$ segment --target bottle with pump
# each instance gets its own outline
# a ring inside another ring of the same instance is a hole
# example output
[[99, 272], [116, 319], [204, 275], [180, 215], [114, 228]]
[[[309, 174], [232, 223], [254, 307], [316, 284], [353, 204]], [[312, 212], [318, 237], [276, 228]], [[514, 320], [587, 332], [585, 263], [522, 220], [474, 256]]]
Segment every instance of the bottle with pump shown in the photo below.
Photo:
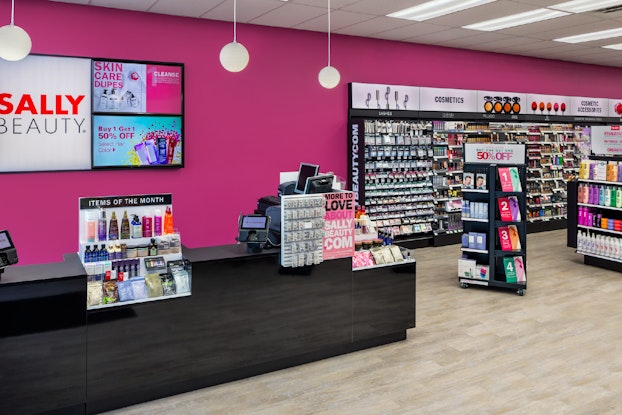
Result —
[[98, 221], [98, 240], [101, 241], [106, 241], [107, 239], [107, 224], [106, 213], [104, 209], [100, 209]]
[[134, 215], [131, 224], [131, 237], [134, 238], [138, 238], [142, 237], [142, 224], [138, 216], [139, 215]]
[[127, 213], [127, 211], [124, 211], [123, 217], [121, 222], [120, 239], [129, 239], [130, 237], [130, 225]]
[[174, 232], [174, 227], [172, 211], [170, 206], [167, 206], [165, 211], [164, 218], [164, 234], [173, 234]]
[[117, 212], [113, 211], [111, 217], [109, 226], [108, 237], [109, 240], [115, 240], [119, 239], [119, 233], [118, 222], [116, 217], [116, 213]]

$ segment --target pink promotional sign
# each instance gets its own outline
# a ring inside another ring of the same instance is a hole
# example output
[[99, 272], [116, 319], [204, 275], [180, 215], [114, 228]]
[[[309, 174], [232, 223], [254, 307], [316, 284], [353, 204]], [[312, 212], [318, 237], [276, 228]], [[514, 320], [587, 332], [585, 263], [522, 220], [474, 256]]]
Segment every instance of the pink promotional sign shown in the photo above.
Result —
[[146, 76], [147, 74], [147, 112], [155, 114], [182, 114], [182, 68], [179, 66], [157, 65], [147, 65]]
[[324, 219], [323, 260], [351, 257], [354, 255], [354, 192], [334, 192], [324, 194], [326, 201], [326, 213]]
[[159, 114], [182, 115], [182, 100], [183, 70], [181, 65], [163, 64], [148, 64], [137, 62], [107, 61], [94, 61], [92, 74], [93, 90], [93, 111], [97, 113], [110, 113]]

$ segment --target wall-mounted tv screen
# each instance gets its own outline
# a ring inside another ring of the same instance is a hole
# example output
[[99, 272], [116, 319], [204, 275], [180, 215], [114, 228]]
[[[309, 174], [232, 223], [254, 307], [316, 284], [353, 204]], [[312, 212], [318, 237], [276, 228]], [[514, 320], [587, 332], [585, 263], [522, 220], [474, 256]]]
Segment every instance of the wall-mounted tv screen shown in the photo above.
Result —
[[183, 103], [183, 64], [170, 64], [147, 62], [94, 59], [92, 63], [92, 106], [93, 110], [92, 168], [105, 168], [182, 167], [184, 160], [183, 154], [184, 142]]

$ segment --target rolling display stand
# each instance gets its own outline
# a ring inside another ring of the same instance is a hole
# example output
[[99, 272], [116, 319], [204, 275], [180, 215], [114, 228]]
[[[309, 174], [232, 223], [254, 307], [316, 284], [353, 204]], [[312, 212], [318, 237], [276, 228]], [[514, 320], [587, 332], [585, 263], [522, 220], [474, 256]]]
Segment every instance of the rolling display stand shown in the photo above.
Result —
[[[459, 260], [458, 271], [460, 285], [464, 288], [474, 285], [514, 289], [522, 297], [526, 288], [526, 222], [524, 221], [526, 209], [525, 186], [525, 146], [518, 144], [504, 144], [466, 143], [465, 148], [465, 159], [463, 183], [463, 221], [462, 256]], [[484, 162], [494, 160], [494, 164]]]

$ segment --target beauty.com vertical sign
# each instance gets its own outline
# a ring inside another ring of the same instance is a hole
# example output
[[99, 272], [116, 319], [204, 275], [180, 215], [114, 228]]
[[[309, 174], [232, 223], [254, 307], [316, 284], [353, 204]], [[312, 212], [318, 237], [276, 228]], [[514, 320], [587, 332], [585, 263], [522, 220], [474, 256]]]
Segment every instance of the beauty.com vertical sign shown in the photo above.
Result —
[[0, 172], [46, 171], [61, 170], [86, 170], [91, 168], [91, 93], [90, 76], [91, 60], [82, 58], [58, 57], [30, 55], [22, 61], [14, 62], [0, 61]]

